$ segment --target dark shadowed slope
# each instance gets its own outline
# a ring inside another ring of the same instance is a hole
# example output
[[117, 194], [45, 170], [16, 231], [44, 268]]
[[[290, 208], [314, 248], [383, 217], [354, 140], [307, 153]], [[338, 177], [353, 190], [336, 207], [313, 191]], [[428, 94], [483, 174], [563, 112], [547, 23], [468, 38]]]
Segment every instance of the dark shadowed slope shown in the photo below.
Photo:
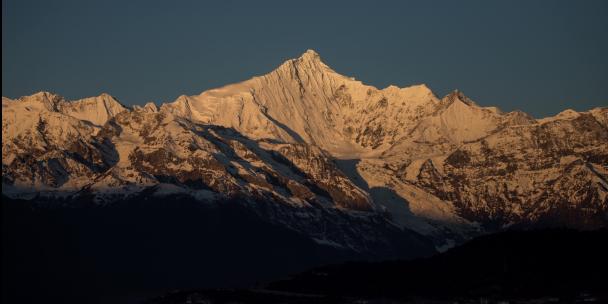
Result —
[[373, 263], [353, 263], [320, 268], [297, 275], [291, 279], [270, 284], [271, 289], [304, 293], [375, 298], [391, 298], [404, 299], [414, 296], [437, 297], [458, 297], [529, 298], [550, 296], [565, 297], [575, 297], [582, 293], [605, 294], [608, 281], [608, 260], [608, 249], [605, 245], [608, 240], [608, 230], [604, 230], [580, 232], [568, 230], [512, 231], [481, 237], [439, 255], [427, 259]]
[[[167, 198], [135, 198], [113, 206], [97, 207], [81, 202], [78, 207], [32, 208], [31, 202], [2, 199], [2, 303], [131, 303], [176, 289], [231, 287], [253, 287], [258, 282], [280, 279], [291, 273], [320, 265], [348, 260], [415, 256], [432, 254], [434, 250], [430, 242], [408, 238], [397, 231], [383, 231], [393, 242], [389, 250], [369, 248], [378, 255], [370, 256], [330, 246], [319, 245], [301, 233], [275, 224], [235, 200], [215, 205], [196, 202], [177, 196]], [[271, 203], [266, 210], [271, 213]]]
[[195, 290], [170, 293], [146, 302], [152, 304], [219, 303], [374, 303], [434, 303], [438, 304], [455, 303], [581, 303], [585, 302], [604, 303], [608, 298], [607, 261], [608, 249], [604, 246], [608, 238], [608, 230], [579, 232], [571, 230], [544, 230], [540, 231], [512, 231], [480, 237], [444, 253], [425, 259], [371, 263], [356, 262], [318, 268], [296, 275], [289, 279], [268, 284], [262, 289], [237, 290], [233, 289]]

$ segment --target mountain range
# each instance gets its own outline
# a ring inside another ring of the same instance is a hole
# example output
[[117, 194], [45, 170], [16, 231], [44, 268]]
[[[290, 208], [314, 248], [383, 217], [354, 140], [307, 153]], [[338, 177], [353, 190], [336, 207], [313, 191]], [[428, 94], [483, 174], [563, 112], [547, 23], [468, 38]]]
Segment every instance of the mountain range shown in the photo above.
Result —
[[538, 119], [519, 111], [505, 113], [494, 107], [482, 107], [457, 90], [440, 99], [425, 85], [379, 89], [333, 71], [315, 51], [309, 50], [298, 58], [288, 60], [270, 73], [192, 96], [179, 96], [173, 103], [127, 107], [108, 94], [71, 101], [52, 93], [42, 92], [16, 99], [2, 98], [2, 195], [13, 200], [28, 201], [42, 208], [105, 207], [128, 201], [163, 200], [190, 200], [208, 206], [236, 204], [258, 215], [263, 220], [299, 234], [322, 246], [373, 256], [406, 256], [445, 250], [474, 236], [503, 230], [562, 226], [586, 230], [608, 226], [608, 108], [596, 108], [582, 113], [567, 109], [556, 116]]

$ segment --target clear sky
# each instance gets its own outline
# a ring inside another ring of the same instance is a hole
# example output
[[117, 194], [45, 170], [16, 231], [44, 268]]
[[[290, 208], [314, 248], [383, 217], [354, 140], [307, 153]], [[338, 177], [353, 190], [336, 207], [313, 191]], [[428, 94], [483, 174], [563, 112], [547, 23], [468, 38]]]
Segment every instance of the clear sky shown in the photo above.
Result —
[[244, 80], [270, 71], [286, 59], [297, 57], [307, 49], [317, 50], [325, 62], [338, 72], [381, 88], [391, 84], [402, 86], [425, 83], [440, 97], [457, 88], [482, 105], [495, 105], [504, 110], [521, 109], [537, 117], [555, 114], [566, 108], [584, 110], [598, 106], [608, 106], [608, 1], [327, 1], [128, 1], [2, 0], [2, 95], [13, 98], [39, 91], [51, 91], [72, 99], [96, 95], [106, 91], [126, 104], [142, 104], [148, 101], [162, 102], [171, 101], [181, 94], [197, 94], [207, 89]]

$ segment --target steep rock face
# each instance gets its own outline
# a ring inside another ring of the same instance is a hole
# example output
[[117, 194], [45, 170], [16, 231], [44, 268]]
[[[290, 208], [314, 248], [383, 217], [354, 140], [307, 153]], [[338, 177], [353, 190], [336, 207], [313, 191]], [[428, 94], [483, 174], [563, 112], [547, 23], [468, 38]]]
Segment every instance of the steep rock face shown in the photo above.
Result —
[[313, 146], [298, 144], [300, 145], [282, 145], [276, 150], [280, 155], [292, 163], [299, 170], [308, 177], [309, 183], [319, 188], [319, 191], [326, 191], [325, 195], [330, 197], [339, 207], [356, 210], [372, 210], [374, 207], [367, 193], [359, 188], [335, 166], [331, 158], [318, 148]]
[[520, 125], [516, 127], [506, 128], [481, 140], [463, 145], [451, 153], [441, 162], [435, 164], [429, 160], [420, 168], [414, 183], [445, 200], [455, 202], [461, 215], [471, 220], [496, 224], [501, 227], [540, 222], [561, 225], [569, 222], [576, 226], [600, 227], [606, 224], [608, 188], [606, 181], [607, 172], [606, 167], [608, 152], [608, 130], [589, 113], [583, 113], [572, 119], [558, 119], [539, 124]]
[[[187, 197], [204, 202], [240, 200], [271, 221], [305, 234], [321, 243], [357, 250], [388, 241], [376, 232], [364, 232], [375, 227], [392, 235], [395, 229], [409, 233], [413, 230], [430, 238], [439, 249], [447, 248], [470, 236], [516, 226], [561, 225], [585, 228], [604, 226], [608, 223], [608, 108], [598, 108], [585, 112], [565, 111], [555, 116], [537, 120], [520, 111], [504, 113], [494, 107], [481, 107], [457, 90], [439, 100], [426, 85], [378, 89], [337, 73], [322, 62], [318, 54], [310, 49], [300, 57], [285, 62], [268, 74], [192, 96], [181, 96], [174, 102], [157, 107], [154, 103], [127, 108], [107, 94], [71, 102], [51, 93], [40, 93], [14, 100], [3, 98], [3, 194], [13, 197], [58, 196], [107, 204], [136, 197]], [[357, 242], [357, 234], [368, 234]]]

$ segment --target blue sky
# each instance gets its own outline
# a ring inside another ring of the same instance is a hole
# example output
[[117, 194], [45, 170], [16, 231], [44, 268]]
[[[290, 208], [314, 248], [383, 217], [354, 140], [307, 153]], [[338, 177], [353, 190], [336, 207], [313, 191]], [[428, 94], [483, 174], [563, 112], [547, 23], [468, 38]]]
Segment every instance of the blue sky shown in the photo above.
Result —
[[14, 98], [43, 90], [55, 92], [70, 99], [110, 93], [126, 104], [142, 104], [148, 101], [162, 102], [171, 101], [181, 94], [197, 94], [207, 89], [244, 80], [270, 71], [286, 59], [296, 57], [308, 49], [315, 49], [327, 64], [339, 72], [380, 88], [393, 84], [400, 86], [425, 83], [440, 97], [458, 88], [481, 105], [495, 105], [504, 110], [520, 109], [538, 117], [555, 114], [566, 108], [581, 110], [608, 104], [608, 1], [191, 1], [70, 1], [2, 0], [2, 95]]

